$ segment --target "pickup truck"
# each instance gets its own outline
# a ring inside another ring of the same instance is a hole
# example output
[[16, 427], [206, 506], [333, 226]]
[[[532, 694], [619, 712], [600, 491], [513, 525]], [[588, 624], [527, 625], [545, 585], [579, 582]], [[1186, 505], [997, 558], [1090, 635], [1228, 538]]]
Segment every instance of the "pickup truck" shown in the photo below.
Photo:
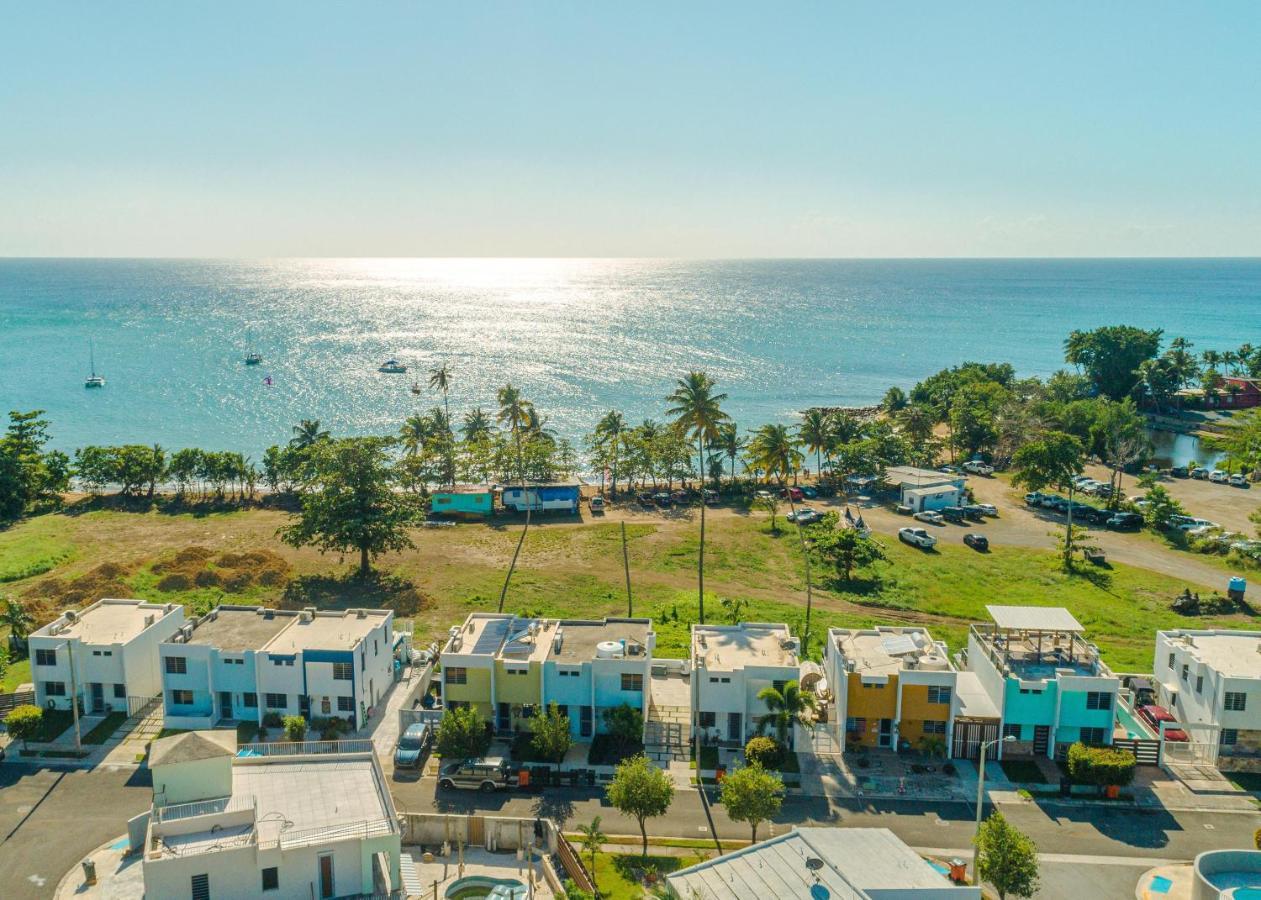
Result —
[[930, 549], [934, 547], [938, 540], [922, 528], [917, 528], [905, 527], [899, 530], [898, 535], [899, 539], [905, 543], [925, 549]]

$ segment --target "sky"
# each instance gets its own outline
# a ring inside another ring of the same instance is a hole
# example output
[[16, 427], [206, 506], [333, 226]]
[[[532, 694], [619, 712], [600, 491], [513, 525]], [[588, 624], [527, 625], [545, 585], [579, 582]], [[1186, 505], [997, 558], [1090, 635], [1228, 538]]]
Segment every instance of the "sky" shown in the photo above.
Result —
[[0, 256], [563, 256], [768, 257], [1261, 256], [1261, 3], [1243, 2], [798, 2], [409, 2], [13, 3], [0, 7]]

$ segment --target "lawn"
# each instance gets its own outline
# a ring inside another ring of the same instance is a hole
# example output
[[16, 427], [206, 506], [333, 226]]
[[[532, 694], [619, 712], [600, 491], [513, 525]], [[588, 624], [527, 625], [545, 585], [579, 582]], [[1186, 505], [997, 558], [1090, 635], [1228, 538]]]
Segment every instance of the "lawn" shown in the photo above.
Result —
[[[9, 582], [6, 591], [33, 604], [42, 622], [61, 609], [108, 595], [181, 602], [194, 613], [219, 602], [338, 608], [387, 605], [414, 622], [418, 642], [441, 638], [449, 627], [475, 610], [494, 609], [520, 531], [519, 523], [469, 524], [413, 532], [416, 548], [382, 557], [377, 564], [384, 576], [364, 581], [351, 577], [351, 561], [282, 545], [274, 536], [288, 515], [273, 509], [196, 514], [162, 511], [132, 512], [92, 509], [26, 519], [0, 535], [0, 558], [17, 572], [6, 550], [19, 547], [22, 564], [52, 569]], [[818, 659], [826, 627], [921, 623], [956, 650], [965, 645], [968, 623], [986, 619], [986, 603], [1064, 605], [1076, 615], [1115, 671], [1148, 670], [1156, 627], [1247, 625], [1244, 615], [1181, 619], [1167, 605], [1185, 585], [1179, 580], [1122, 565], [1084, 575], [1064, 575], [1053, 552], [1002, 546], [983, 556], [963, 546], [939, 545], [938, 552], [924, 553], [878, 535], [888, 559], [843, 585], [816, 567], [810, 655]], [[580, 525], [574, 519], [545, 519], [531, 527], [509, 590], [507, 609], [520, 613], [553, 616], [639, 615], [653, 617], [659, 657], [687, 655], [690, 625], [699, 619], [695, 586], [696, 523], [682, 516], [628, 525], [633, 604], [628, 609], [617, 521]], [[785, 622], [800, 633], [804, 623], [805, 588], [800, 546], [790, 529], [771, 535], [765, 517], [722, 514], [707, 520], [706, 619], [728, 621], [721, 599], [744, 600], [740, 619]], [[265, 568], [232, 561], [232, 555], [253, 554], [265, 559]]]
[[[646, 860], [637, 852], [618, 854], [597, 852], [595, 878], [601, 897], [610, 900], [642, 900], [646, 892], [664, 884], [664, 875], [705, 860], [709, 856], [701, 853], [681, 856], [655, 856], [650, 854]], [[583, 853], [584, 865], [590, 866], [590, 855]]]
[[127, 718], [126, 714], [121, 712], [111, 712], [102, 721], [82, 737], [82, 744], [102, 744], [107, 740], [120, 728]]
[[1039, 766], [1034, 761], [1017, 759], [1009, 760], [1004, 759], [1000, 763], [1002, 770], [1009, 780], [1018, 783], [1025, 783], [1044, 784], [1048, 783]]
[[50, 742], [64, 732], [73, 725], [73, 713], [69, 710], [46, 710], [43, 713], [40, 725], [40, 732], [34, 737], [30, 739], [32, 743]]
[[2, 679], [0, 679], [0, 692], [11, 693], [15, 691], [19, 685], [31, 682], [31, 665], [28, 657], [11, 662], [7, 668]]

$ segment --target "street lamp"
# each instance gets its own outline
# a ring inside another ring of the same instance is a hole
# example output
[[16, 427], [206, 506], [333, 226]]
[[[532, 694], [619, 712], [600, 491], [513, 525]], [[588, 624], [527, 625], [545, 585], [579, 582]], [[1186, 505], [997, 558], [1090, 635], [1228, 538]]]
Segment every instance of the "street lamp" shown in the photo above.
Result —
[[979, 833], [981, 825], [984, 790], [986, 754], [989, 748], [1000, 743], [1012, 743], [1016, 740], [1015, 736], [1010, 734], [1003, 737], [981, 743], [979, 766], [979, 773], [976, 806], [976, 821], [974, 837], [973, 866], [973, 881], [977, 882], [979, 878], [977, 867], [978, 850], [975, 846], [975, 839], [979, 838]]

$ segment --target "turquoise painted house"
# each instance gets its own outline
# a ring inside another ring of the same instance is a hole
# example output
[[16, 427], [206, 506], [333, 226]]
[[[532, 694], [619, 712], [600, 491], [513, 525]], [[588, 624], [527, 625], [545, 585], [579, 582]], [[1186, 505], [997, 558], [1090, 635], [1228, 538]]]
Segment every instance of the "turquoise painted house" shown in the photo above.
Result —
[[1038, 755], [1054, 758], [1063, 755], [1071, 744], [1108, 745], [1112, 744], [1119, 680], [1102, 662], [1098, 648], [1082, 639], [1083, 628], [1066, 608], [987, 606], [993, 623], [970, 628], [967, 664], [1001, 713], [1001, 736], [1013, 740], [999, 745], [1002, 756]]
[[481, 517], [490, 517], [493, 513], [493, 493], [488, 486], [458, 486], [452, 489], [434, 491], [431, 495], [430, 511], [434, 514], [441, 515]]

